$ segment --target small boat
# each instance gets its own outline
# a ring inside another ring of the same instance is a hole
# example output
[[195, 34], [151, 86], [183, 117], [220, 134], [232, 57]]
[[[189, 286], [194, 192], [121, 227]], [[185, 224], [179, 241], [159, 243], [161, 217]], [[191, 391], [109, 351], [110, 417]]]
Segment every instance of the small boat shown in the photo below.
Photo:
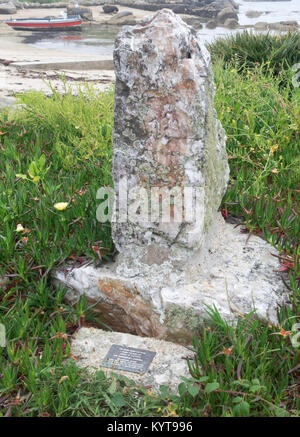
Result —
[[79, 15], [70, 17], [65, 14], [60, 17], [33, 18], [21, 19], [13, 19], [6, 21], [6, 24], [16, 30], [42, 31], [63, 30], [80, 30], [82, 23], [82, 19]]

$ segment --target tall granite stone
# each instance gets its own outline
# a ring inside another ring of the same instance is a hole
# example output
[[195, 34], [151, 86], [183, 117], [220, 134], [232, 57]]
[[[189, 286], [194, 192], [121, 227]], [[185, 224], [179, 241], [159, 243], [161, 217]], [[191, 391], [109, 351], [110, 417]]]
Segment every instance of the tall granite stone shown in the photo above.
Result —
[[[120, 252], [129, 244], [169, 243], [181, 245], [187, 248], [199, 249], [219, 207], [227, 186], [229, 171], [226, 152], [224, 131], [216, 116], [214, 105], [214, 84], [210, 57], [204, 45], [200, 46], [195, 32], [171, 11], [165, 9], [142, 22], [140, 26], [123, 28], [116, 39], [114, 57], [116, 78], [114, 124], [114, 179], [118, 206], [120, 193], [119, 184], [128, 179], [128, 193], [143, 188], [150, 199], [152, 187], [162, 187], [161, 194], [166, 190], [165, 195], [175, 187], [184, 191], [184, 187], [198, 188], [198, 204], [188, 205], [189, 209], [197, 208], [198, 219], [188, 223], [178, 220], [164, 224], [159, 221], [154, 222], [141, 215], [141, 220], [127, 221], [121, 224], [118, 219], [113, 226], [113, 239]], [[128, 198], [129, 205], [137, 200], [134, 195], [132, 199]]]
[[188, 345], [201, 325], [208, 317], [207, 308], [215, 307], [223, 318], [233, 321], [239, 316], [253, 312], [255, 317], [277, 324], [277, 308], [286, 299], [284, 287], [276, 272], [279, 268], [276, 250], [259, 237], [243, 235], [238, 227], [225, 223], [218, 209], [226, 187], [229, 173], [225, 148], [225, 135], [213, 107], [214, 93], [213, 76], [209, 54], [193, 30], [171, 11], [163, 9], [134, 27], [125, 27], [117, 37], [114, 55], [116, 75], [114, 131], [114, 176], [116, 200], [112, 216], [113, 239], [119, 252], [114, 262], [103, 264], [100, 268], [90, 265], [75, 267], [69, 265], [54, 273], [55, 283], [68, 287], [67, 300], [74, 304], [83, 294], [100, 314], [100, 320], [117, 331], [169, 340]]

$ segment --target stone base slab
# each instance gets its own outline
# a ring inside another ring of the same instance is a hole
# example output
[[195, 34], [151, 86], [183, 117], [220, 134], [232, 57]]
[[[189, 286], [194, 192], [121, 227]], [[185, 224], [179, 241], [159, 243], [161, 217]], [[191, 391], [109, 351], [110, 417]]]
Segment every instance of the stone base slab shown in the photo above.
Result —
[[[137, 384], [148, 387], [155, 392], [158, 392], [161, 385], [165, 385], [169, 386], [171, 390], [176, 390], [178, 385], [182, 382], [181, 376], [188, 378], [190, 375], [187, 362], [187, 358], [193, 358], [193, 353], [183, 346], [156, 339], [136, 336], [128, 334], [113, 332], [107, 332], [99, 329], [89, 328], [81, 328], [76, 334], [71, 345], [71, 352], [73, 356], [77, 358], [79, 367], [87, 368], [91, 370], [102, 370], [108, 377], [112, 373], [126, 376], [129, 379], [134, 380]], [[156, 352], [155, 356], [146, 373], [140, 375], [136, 373], [106, 368], [100, 365], [113, 344]]]
[[253, 311], [253, 316], [270, 323], [277, 324], [277, 310], [286, 299], [286, 289], [277, 271], [280, 267], [275, 249], [260, 237], [241, 233], [240, 228], [224, 222], [223, 218], [219, 215], [206, 238], [206, 243], [200, 253], [191, 252], [190, 257], [186, 258], [187, 251], [175, 245], [169, 247], [152, 245], [128, 247], [124, 253], [118, 255], [116, 261], [97, 268], [93, 265], [77, 267], [67, 267], [54, 273], [54, 281], [56, 285], [68, 287], [66, 297], [69, 302], [75, 303], [83, 294], [100, 314], [100, 320], [116, 331], [169, 340], [181, 344], [191, 344], [192, 338], [204, 321], [208, 319], [207, 306], [216, 308], [224, 319], [232, 321]]

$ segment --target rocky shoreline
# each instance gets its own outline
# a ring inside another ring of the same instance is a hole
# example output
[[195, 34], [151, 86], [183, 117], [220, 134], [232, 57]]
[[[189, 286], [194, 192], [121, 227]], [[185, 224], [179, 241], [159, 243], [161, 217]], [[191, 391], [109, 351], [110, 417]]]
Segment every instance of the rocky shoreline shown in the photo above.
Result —
[[[236, 29], [240, 27], [239, 22], [239, 4], [232, 0], [187, 0], [184, 4], [182, 0], [153, 0], [149, 1], [131, 0], [113, 0], [108, 4], [105, 0], [85, 1], [80, 2], [79, 7], [74, 0], [69, 2], [46, 3], [32, 2], [21, 2], [17, 0], [0, 0], [0, 22], [3, 15], [15, 15], [19, 10], [66, 9], [69, 15], [75, 15], [80, 14], [85, 22], [94, 22], [104, 24], [117, 26], [128, 25], [134, 25], [138, 23], [139, 19], [149, 12], [154, 12], [161, 9], [166, 8], [170, 9], [181, 16], [187, 24], [194, 26], [197, 31], [204, 26], [209, 29], [214, 29], [217, 27], [224, 27], [228, 29]], [[259, 31], [273, 30], [282, 31], [297, 30], [299, 26], [296, 20], [271, 23], [261, 21], [246, 27], [251, 27]], [[249, 10], [246, 14], [247, 17], [252, 18], [259, 17], [263, 13]], [[132, 11], [125, 15], [124, 8], [128, 8]], [[261, 0], [247, 0], [251, 3]], [[99, 12], [95, 12], [96, 7], [100, 12], [100, 17]], [[105, 13], [108, 17], [103, 16]]]
[[[257, 31], [284, 31], [295, 30], [299, 28], [297, 21], [285, 21], [274, 23], [263, 22], [263, 12], [258, 12], [254, 10], [247, 12], [251, 19], [257, 18], [257, 22], [250, 25], [239, 25], [239, 19], [241, 15], [235, 2], [231, 0], [212, 1], [208, 0], [187, 3], [182, 10], [182, 0], [169, 4], [163, 0], [158, 0], [152, 4], [125, 0], [120, 0], [110, 7], [114, 10], [105, 14], [103, 0], [90, 2], [82, 2], [80, 7], [86, 11], [83, 15], [85, 28], [92, 26], [101, 26], [118, 31], [123, 25], [133, 25], [139, 23], [145, 16], [150, 15], [153, 8], [165, 7], [186, 12], [180, 14], [182, 19], [197, 30], [205, 26], [204, 32], [213, 32], [208, 29], [224, 28], [224, 32], [230, 33], [227, 29], [236, 29], [251, 28]], [[4, 14], [0, 12], [0, 32], [2, 43], [0, 49], [0, 81], [2, 85], [0, 91], [0, 98], [14, 95], [15, 92], [22, 92], [32, 89], [47, 91], [44, 79], [53, 81], [56, 87], [60, 88], [60, 82], [56, 75], [50, 69], [35, 71], [17, 69], [14, 64], [20, 62], [38, 61], [42, 63], [49, 62], [90, 62], [100, 59], [100, 55], [70, 52], [61, 52], [55, 49], [41, 49], [25, 43], [23, 37], [28, 36], [28, 32], [17, 32], [5, 25], [5, 20], [10, 19], [10, 14]], [[34, 3], [22, 3], [12, 0], [17, 12], [12, 15], [16, 18], [27, 18], [31, 17], [42, 18], [48, 15], [58, 16], [65, 9], [75, 8], [75, 4], [63, 2], [47, 4]], [[72, 74], [66, 70], [71, 83], [75, 84], [79, 80], [96, 83], [101, 88], [114, 81], [114, 76], [106, 71], [99, 71], [98, 75], [90, 71], [82, 70], [78, 67], [76, 74], [74, 69]], [[3, 10], [4, 0], [0, 0], [0, 11]], [[198, 15], [200, 9], [203, 16]], [[100, 81], [94, 81], [97, 76]]]
[[[168, 0], [160, 0], [152, 2], [129, 1], [118, 0], [109, 3], [113, 5], [118, 5], [135, 9], [139, 9], [145, 11], [156, 11], [165, 8], [167, 8], [178, 14], [184, 14], [193, 15], [201, 18], [205, 20], [216, 18], [220, 11], [221, 11], [225, 8], [230, 8], [238, 12], [239, 5], [233, 0], [220, 0], [216, 1], [212, 0], [192, 1], [184, 2], [181, 0], [174, 0], [171, 2]], [[45, 3], [33, 2], [20, 2], [17, 0], [0, 0], [0, 13], [4, 14], [6, 9], [8, 14], [15, 14], [18, 9], [39, 9], [66, 8], [70, 7], [70, 2]], [[88, 2], [81, 2], [80, 6], [85, 8], [88, 7], [108, 5], [106, 1], [101, 0]]]

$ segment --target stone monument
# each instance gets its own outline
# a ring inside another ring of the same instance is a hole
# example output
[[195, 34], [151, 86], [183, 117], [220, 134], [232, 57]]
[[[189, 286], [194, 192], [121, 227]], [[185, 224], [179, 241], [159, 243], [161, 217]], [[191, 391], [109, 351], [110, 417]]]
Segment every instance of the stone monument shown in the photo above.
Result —
[[171, 11], [164, 9], [145, 19], [136, 26], [123, 28], [116, 39], [114, 58], [116, 78], [114, 127], [113, 141], [114, 157], [113, 165], [115, 202], [101, 203], [97, 216], [100, 221], [106, 221], [104, 210], [110, 210], [113, 240], [119, 253], [114, 261], [97, 268], [93, 266], [71, 267], [55, 273], [55, 282], [68, 286], [67, 300], [74, 303], [83, 293], [101, 314], [101, 320], [117, 331], [168, 340], [183, 344], [190, 344], [193, 336], [208, 315], [207, 307], [215, 307], [225, 319], [230, 320], [253, 311], [256, 317], [273, 323], [277, 321], [276, 309], [284, 298], [283, 285], [274, 270], [278, 268], [278, 260], [270, 254], [277, 252], [267, 243], [255, 235], [248, 239], [239, 229], [225, 222], [218, 210], [227, 186], [229, 172], [225, 144], [225, 134], [214, 109], [214, 84], [210, 55], [193, 30]]

